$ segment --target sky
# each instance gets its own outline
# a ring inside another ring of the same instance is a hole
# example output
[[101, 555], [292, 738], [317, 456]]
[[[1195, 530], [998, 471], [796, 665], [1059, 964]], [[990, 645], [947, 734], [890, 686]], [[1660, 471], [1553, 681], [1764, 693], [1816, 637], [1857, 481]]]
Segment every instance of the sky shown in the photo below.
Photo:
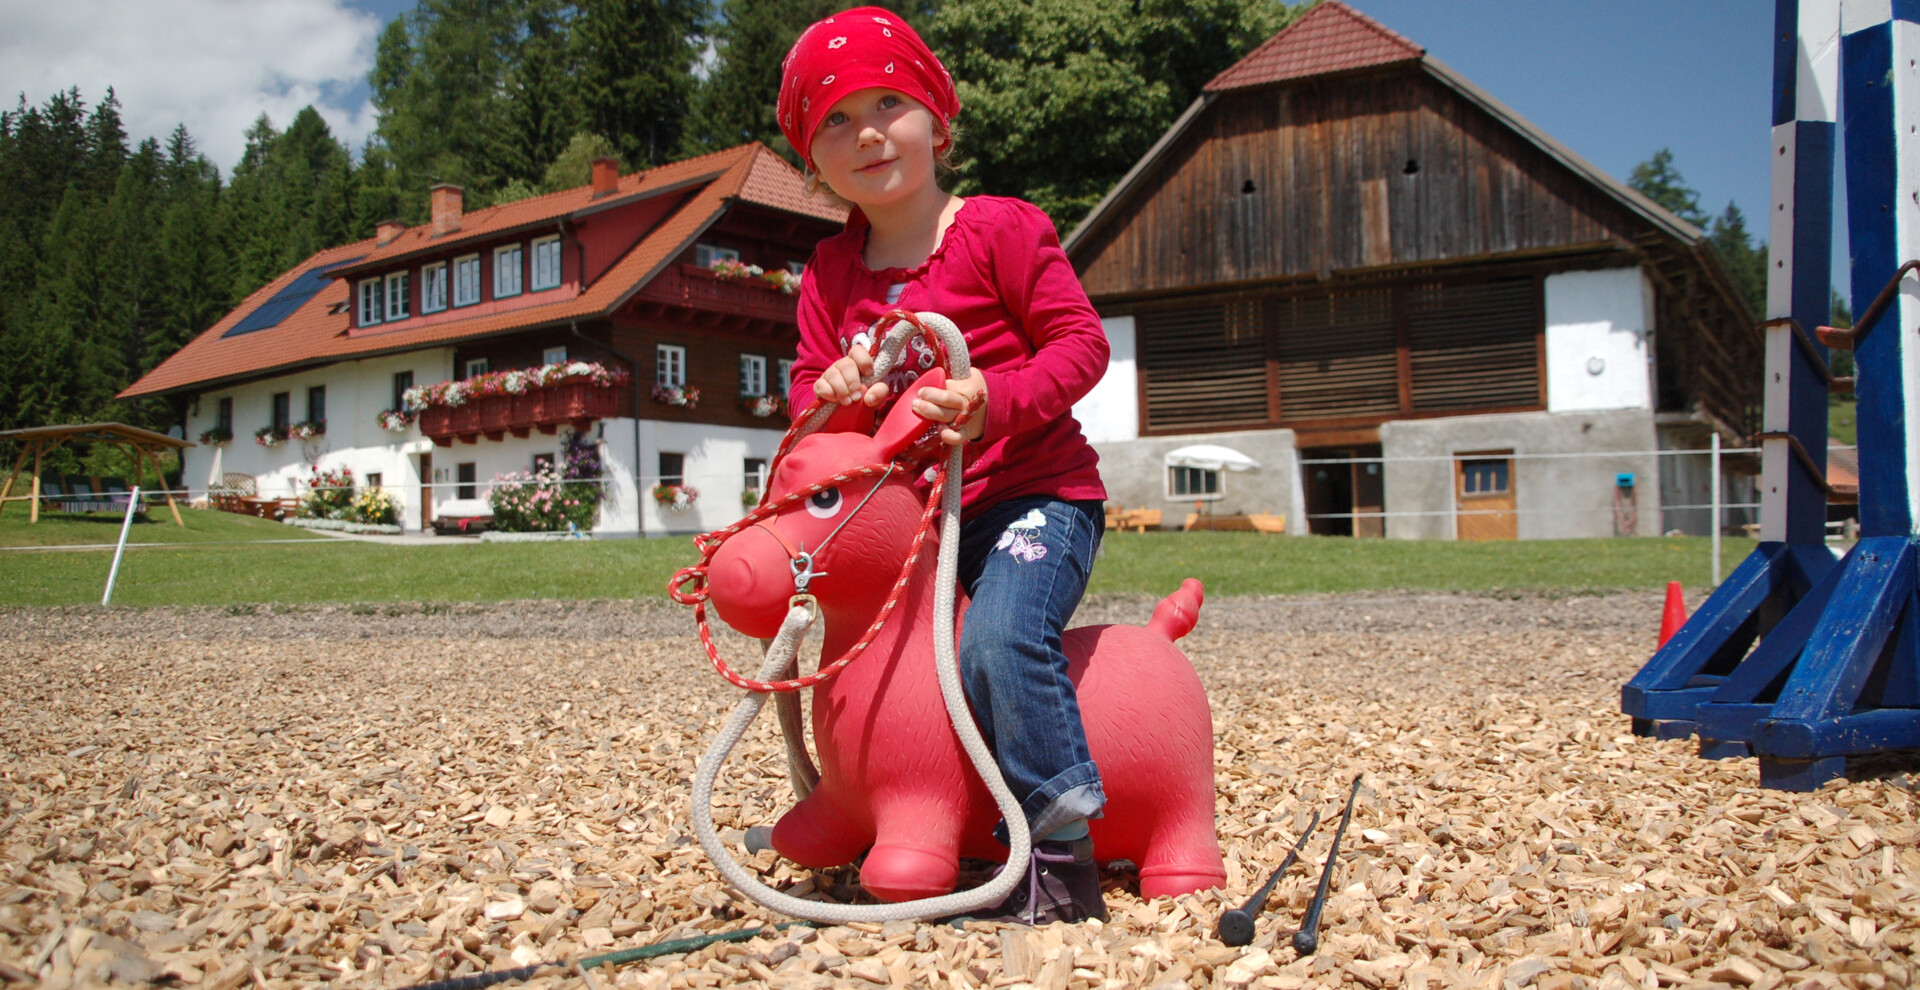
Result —
[[[1740, 0], [1351, 0], [1356, 8], [1409, 38], [1600, 168], [1624, 180], [1634, 165], [1665, 147], [1710, 214], [1736, 201], [1765, 237], [1771, 2]], [[228, 175], [241, 154], [244, 130], [263, 112], [280, 128], [310, 102], [356, 153], [376, 123], [365, 82], [379, 32], [389, 18], [414, 5], [408, 0], [0, 0], [0, 90], [10, 105], [20, 94], [36, 105], [58, 90], [78, 86], [89, 106], [114, 87], [131, 141], [164, 136], [183, 121], [208, 157]]]

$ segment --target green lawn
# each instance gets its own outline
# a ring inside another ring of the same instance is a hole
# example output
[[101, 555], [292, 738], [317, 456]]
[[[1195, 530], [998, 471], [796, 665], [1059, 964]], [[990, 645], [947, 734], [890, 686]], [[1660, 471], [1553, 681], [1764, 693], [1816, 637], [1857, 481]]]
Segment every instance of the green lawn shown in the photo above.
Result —
[[[305, 530], [266, 520], [215, 511], [180, 508], [183, 527], [174, 523], [172, 515], [164, 504], [151, 507], [143, 518], [136, 518], [128, 535], [129, 544], [155, 543], [176, 544], [197, 544], [245, 541], [324, 538]], [[9, 503], [0, 517], [0, 548], [114, 544], [118, 539], [124, 515], [107, 512], [84, 513], [42, 512], [38, 523], [29, 523], [29, 514], [24, 503]]]
[[[223, 605], [253, 603], [453, 601], [659, 597], [672, 571], [693, 561], [687, 538], [500, 545], [463, 540], [428, 546], [379, 544], [318, 537], [296, 543], [257, 542], [306, 537], [305, 530], [220, 513], [183, 510], [189, 526], [182, 531], [162, 511], [136, 529], [129, 541], [170, 544], [127, 551], [113, 600], [122, 605]], [[1500, 589], [1580, 591], [1658, 588], [1673, 579], [1701, 589], [1710, 575], [1709, 541], [1695, 537], [1472, 544], [1276, 537], [1247, 533], [1110, 534], [1089, 591], [1167, 593], [1188, 575], [1202, 578], [1211, 594], [1314, 593], [1398, 589], [1481, 591]], [[0, 550], [0, 606], [97, 603], [110, 563], [110, 550]], [[118, 529], [104, 521], [48, 518], [32, 529], [10, 512], [0, 516], [0, 548], [53, 543], [111, 543]], [[1728, 540], [1723, 555], [1728, 572], [1752, 549], [1752, 541]]]

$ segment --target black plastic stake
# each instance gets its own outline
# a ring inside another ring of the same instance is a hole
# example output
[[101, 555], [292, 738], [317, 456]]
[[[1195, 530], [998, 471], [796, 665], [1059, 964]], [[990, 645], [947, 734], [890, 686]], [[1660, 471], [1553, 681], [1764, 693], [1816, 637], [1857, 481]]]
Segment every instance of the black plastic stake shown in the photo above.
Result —
[[1355, 775], [1343, 815], [1334, 835], [1315, 897], [1309, 905], [1300, 930], [1295, 933], [1292, 940], [1296, 952], [1301, 956], [1313, 955], [1317, 950], [1317, 932], [1338, 854], [1340, 842], [1351, 816], [1354, 802], [1361, 784], [1361, 775]]
[[1221, 941], [1228, 946], [1243, 946], [1251, 943], [1255, 932], [1256, 917], [1280, 879], [1298, 859], [1301, 847], [1317, 826], [1320, 816], [1316, 809], [1309, 822], [1286, 857], [1270, 878], [1242, 907], [1224, 912], [1218, 921], [1217, 934]]

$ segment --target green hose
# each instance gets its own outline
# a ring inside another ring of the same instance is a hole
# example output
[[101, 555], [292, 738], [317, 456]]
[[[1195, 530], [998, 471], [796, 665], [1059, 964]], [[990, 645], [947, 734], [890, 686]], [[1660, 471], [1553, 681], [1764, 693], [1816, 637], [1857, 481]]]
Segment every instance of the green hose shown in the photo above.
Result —
[[746, 941], [770, 931], [782, 931], [796, 926], [812, 927], [812, 921], [791, 921], [768, 926], [670, 940], [568, 961], [541, 963], [512, 969], [481, 973], [411, 986], [404, 990], [479, 990], [502, 983], [529, 979], [548, 968], [592, 970], [607, 965], [619, 966], [628, 963], [656, 957], [697, 951], [713, 944]]

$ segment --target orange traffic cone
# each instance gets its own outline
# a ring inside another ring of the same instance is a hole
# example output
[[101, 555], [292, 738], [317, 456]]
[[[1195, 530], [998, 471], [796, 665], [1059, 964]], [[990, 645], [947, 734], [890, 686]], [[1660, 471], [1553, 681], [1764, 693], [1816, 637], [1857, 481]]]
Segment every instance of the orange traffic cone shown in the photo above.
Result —
[[1658, 647], [1663, 648], [1674, 635], [1684, 626], [1688, 617], [1680, 581], [1669, 581], [1667, 589], [1658, 642]]

